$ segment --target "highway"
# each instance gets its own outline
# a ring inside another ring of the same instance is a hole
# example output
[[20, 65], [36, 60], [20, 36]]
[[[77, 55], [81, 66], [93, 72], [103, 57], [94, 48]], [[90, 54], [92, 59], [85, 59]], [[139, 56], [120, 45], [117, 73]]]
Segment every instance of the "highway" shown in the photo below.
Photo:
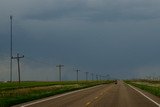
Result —
[[141, 91], [139, 92], [128, 85], [121, 81], [118, 81], [118, 84], [107, 84], [94, 87], [82, 90], [77, 92], [73, 92], [65, 94], [63, 94], [47, 98], [31, 102], [15, 106], [13, 107], [160, 107], [159, 105], [160, 103], [160, 98], [154, 96], [145, 92]]

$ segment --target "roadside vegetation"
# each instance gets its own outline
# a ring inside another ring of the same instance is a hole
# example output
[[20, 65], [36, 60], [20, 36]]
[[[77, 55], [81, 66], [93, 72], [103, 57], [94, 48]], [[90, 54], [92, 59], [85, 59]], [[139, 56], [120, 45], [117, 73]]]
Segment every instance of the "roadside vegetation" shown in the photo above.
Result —
[[134, 86], [146, 91], [159, 97], [160, 97], [160, 81], [148, 80], [133, 80], [131, 81], [124, 81], [127, 83]]
[[67, 81], [63, 82], [21, 82], [20, 84], [16, 82], [8, 83], [0, 83], [0, 107], [10, 107], [10, 106], [22, 103], [33, 100], [42, 98], [47, 97], [58, 94], [67, 92], [84, 88], [95, 86], [95, 85], [106, 84], [113, 82], [114, 81], [81, 81], [77, 82], [73, 81]]

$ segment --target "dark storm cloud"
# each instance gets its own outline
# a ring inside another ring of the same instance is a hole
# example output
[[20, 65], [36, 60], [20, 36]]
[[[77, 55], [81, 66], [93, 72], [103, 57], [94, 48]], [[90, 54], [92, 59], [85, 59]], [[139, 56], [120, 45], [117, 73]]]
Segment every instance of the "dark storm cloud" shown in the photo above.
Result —
[[[26, 15], [27, 18], [32, 19], [43, 20], [62, 19], [68, 19], [79, 20], [98, 21], [103, 21], [132, 20], [139, 20], [152, 19], [156, 19], [160, 17], [159, 12], [160, 8], [159, 6], [160, 2], [156, 0], [151, 1], [147, 0], [122, 0], [98, 0], [100, 1], [94, 0], [80, 0], [76, 1], [72, 0], [62, 0], [60, 1], [44, 1], [45, 5], [43, 5], [35, 4], [35, 7], [32, 7]], [[48, 7], [49, 5], [49, 9]]]
[[[159, 28], [160, 24], [160, 0], [86, 0], [33, 0], [25, 0], [21, 1], [17, 0], [12, 1], [4, 0], [0, 2], [0, 43], [0, 52], [1, 57], [5, 57], [1, 61], [0, 71], [1, 75], [7, 75], [5, 71], [9, 69], [6, 63], [8, 61], [9, 51], [9, 15], [13, 13], [13, 52], [15, 56], [17, 52], [25, 55], [26, 59], [22, 60], [22, 69], [26, 75], [26, 79], [35, 79], [37, 71], [40, 75], [39, 78], [44, 75], [43, 80], [47, 78], [52, 80], [51, 72], [57, 70], [54, 65], [61, 63], [65, 65], [66, 72], [63, 78], [68, 78], [67, 72], [71, 72], [74, 65], [82, 71], [82, 75], [86, 71], [102, 74], [110, 74], [115, 77], [120, 78], [128, 78], [140, 76], [144, 76], [152, 74], [158, 75], [160, 60], [159, 53], [160, 55], [159, 45], [160, 47], [159, 38], [160, 32]], [[49, 62], [46, 64], [38, 65], [39, 61], [33, 63], [32, 59], [38, 59], [42, 62]], [[30, 78], [30, 73], [34, 73]]]

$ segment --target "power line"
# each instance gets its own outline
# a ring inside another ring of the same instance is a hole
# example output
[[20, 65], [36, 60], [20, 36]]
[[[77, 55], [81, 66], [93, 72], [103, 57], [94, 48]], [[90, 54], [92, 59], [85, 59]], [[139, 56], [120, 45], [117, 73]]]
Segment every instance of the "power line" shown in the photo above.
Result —
[[[12, 54], [13, 49], [13, 44], [12, 46], [13, 42], [12, 39], [13, 39], [12, 35], [13, 36], [12, 34], [13, 30], [12, 31], [13, 26], [12, 28], [13, 23], [12, 25], [13, 16], [11, 14], [10, 16], [10, 82], [12, 82], [12, 59], [17, 59], [18, 67], [19, 81], [20, 83], [20, 70], [19, 59], [25, 57], [23, 56], [19, 56], [19, 54], [17, 54], [17, 57], [13, 57], [13, 54], [12, 56], [13, 53]], [[29, 59], [37, 63], [37, 62], [42, 64], [49, 65], [51, 64], [49, 63], [40, 61], [32, 59], [32, 58], [27, 57], [27, 59]], [[61, 68], [65, 65], [58, 65], [55, 67], [59, 67], [59, 79], [61, 82]], [[88, 79], [88, 73], [90, 72], [85, 72], [86, 74], [86, 82]], [[76, 71], [77, 73], [77, 82], [78, 80], [78, 72], [81, 71], [77, 69]], [[98, 75], [96, 75], [97, 81], [98, 79]], [[92, 74], [92, 81], [93, 79], [93, 72]], [[101, 75], [100, 78], [101, 80]]]
[[27, 58], [29, 62], [30, 61], [44, 65], [51, 65], [51, 66], [53, 65], [47, 62], [36, 59], [32, 58], [28, 56], [24, 56], [26, 57], [26, 60]]
[[[38, 63], [39, 64], [50, 66], [54, 67], [52, 66], [54, 65], [46, 61], [44, 61], [37, 59], [27, 56], [28, 57], [24, 56], [26, 57], [25, 60], [28, 60], [30, 64], [32, 65], [34, 65], [30, 63], [30, 61], [31, 61], [36, 64]], [[58, 67], [59, 77], [59, 81], [62, 81], [62, 74], [61, 76], [62, 71], [62, 67], [63, 67], [65, 66], [60, 64], [55, 67]], [[100, 81], [103, 77], [102, 76], [100, 77], [101, 76], [97, 74], [97, 75], [93, 73], [91, 73], [91, 80], [93, 81], [94, 80], [94, 76], [96, 76], [96, 77], [97, 82], [100, 78]], [[79, 72], [81, 70], [73, 68], [74, 71], [76, 71], [76, 80], [78, 83], [80, 75]], [[86, 72], [82, 71], [82, 73], [86, 74], [83, 76], [85, 76], [85, 80], [88, 81], [89, 79], [89, 75], [87, 75], [91, 72]]]

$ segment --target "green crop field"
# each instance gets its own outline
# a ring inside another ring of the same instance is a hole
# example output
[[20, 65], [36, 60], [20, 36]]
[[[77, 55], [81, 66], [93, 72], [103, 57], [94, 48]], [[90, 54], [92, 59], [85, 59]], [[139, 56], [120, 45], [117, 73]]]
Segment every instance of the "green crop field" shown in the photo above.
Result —
[[64, 82], [21, 82], [20, 84], [16, 82], [8, 83], [0, 83], [0, 107], [7, 107], [21, 103], [29, 101], [46, 97], [51, 96], [53, 95], [62, 93], [75, 90], [89, 87], [97, 85], [110, 83], [114, 81], [87, 81], [89, 82], [83, 81], [76, 82], [74, 81], [66, 81]]
[[160, 97], [160, 81], [156, 81], [142, 80], [138, 80], [134, 81], [124, 81], [127, 83], [134, 86], [146, 91], [159, 97]]

